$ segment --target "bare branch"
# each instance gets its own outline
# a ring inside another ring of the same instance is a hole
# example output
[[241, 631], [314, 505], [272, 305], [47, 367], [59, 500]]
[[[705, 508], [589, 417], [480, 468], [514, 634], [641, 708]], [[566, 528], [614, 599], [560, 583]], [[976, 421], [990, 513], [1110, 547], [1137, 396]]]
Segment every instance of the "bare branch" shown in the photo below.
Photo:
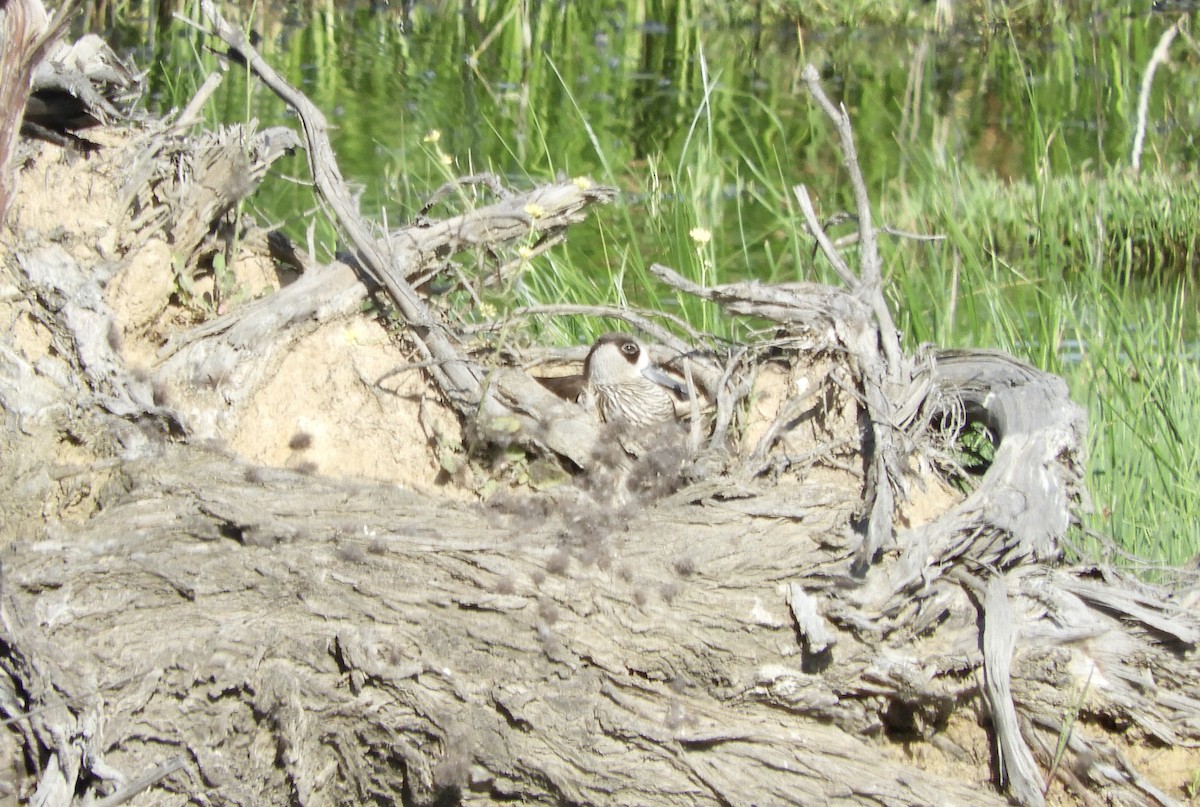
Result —
[[810, 93], [834, 124], [839, 136], [843, 153], [843, 162], [848, 171], [856, 202], [862, 258], [858, 285], [851, 290], [871, 304], [879, 325], [880, 338], [887, 361], [889, 376], [893, 382], [903, 382], [903, 362], [898, 335], [882, 290], [882, 269], [868, 192], [858, 160], [850, 119], [844, 107], [835, 107], [821, 87], [818, 70], [809, 63], [802, 71], [801, 75]]
[[833, 266], [844, 283], [853, 291], [859, 284], [859, 279], [852, 271], [838, 252], [819, 221], [806, 187], [802, 185], [797, 185], [792, 188], [807, 222], [808, 232], [814, 237], [822, 251]]

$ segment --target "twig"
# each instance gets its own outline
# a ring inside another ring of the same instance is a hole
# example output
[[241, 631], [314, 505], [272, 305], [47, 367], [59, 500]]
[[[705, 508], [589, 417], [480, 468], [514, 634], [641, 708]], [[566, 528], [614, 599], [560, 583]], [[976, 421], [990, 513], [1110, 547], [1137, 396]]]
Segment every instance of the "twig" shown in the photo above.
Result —
[[942, 241], [946, 240], [947, 236], [940, 234], [927, 234], [915, 233], [903, 230], [887, 225], [883, 225], [878, 228], [878, 232], [888, 235], [899, 238], [918, 241]]
[[814, 65], [807, 64], [801, 74], [809, 92], [833, 123], [838, 133], [843, 153], [843, 163], [849, 174], [855, 198], [863, 255], [861, 270], [861, 279], [864, 284], [881, 283], [881, 267], [870, 209], [870, 201], [858, 162], [849, 116], [844, 106], [835, 107], [820, 85], [819, 74]]
[[[883, 387], [888, 381], [893, 392], [911, 384], [911, 366], [901, 350], [899, 336], [883, 293], [881, 260], [866, 186], [858, 160], [850, 118], [844, 106], [836, 108], [822, 89], [817, 69], [809, 63], [803, 68], [801, 76], [813, 98], [833, 123], [838, 133], [845, 167], [850, 177], [858, 220], [861, 258], [857, 283], [850, 286], [852, 294], [871, 308], [875, 321], [875, 335], [847, 329], [841, 337], [859, 365], [858, 373], [874, 438], [868, 459], [867, 489], [868, 515], [865, 535], [856, 555], [855, 566], [864, 568], [874, 561], [876, 553], [894, 538], [892, 522], [896, 491], [904, 492], [901, 484], [902, 464], [900, 431], [896, 424], [895, 409]], [[882, 347], [882, 364], [878, 351]]]
[[[947, 236], [939, 234], [923, 234], [902, 230], [886, 225], [882, 225], [876, 229], [878, 233], [903, 239], [927, 242], [945, 241]], [[860, 239], [858, 233], [852, 233], [834, 240], [834, 246], [839, 249], [858, 243]]]
[[515, 418], [520, 427], [520, 437], [567, 457], [581, 467], [587, 467], [592, 455], [588, 447], [595, 439], [597, 425], [581, 417], [566, 415], [559, 428], [545, 429], [543, 388], [525, 377], [503, 374], [500, 385], [479, 362], [470, 359], [461, 348], [461, 336], [417, 292], [404, 274], [419, 272], [421, 261], [436, 261], [443, 250], [451, 252], [484, 247], [527, 236], [531, 231], [553, 231], [581, 219], [584, 207], [613, 198], [616, 189], [565, 181], [541, 186], [524, 195], [501, 200], [489, 219], [474, 211], [453, 218], [410, 227], [382, 239], [363, 218], [340, 173], [330, 143], [326, 118], [307, 97], [282, 79], [247, 42], [245, 36], [223, 19], [214, 0], [201, 0], [202, 11], [219, 36], [265, 84], [296, 112], [302, 127], [317, 197], [326, 205], [359, 259], [362, 272], [385, 289], [407, 327], [406, 336], [414, 346], [417, 360], [431, 362], [427, 373], [463, 421]]
[[725, 445], [726, 435], [740, 401], [750, 394], [751, 388], [747, 382], [736, 389], [731, 388], [731, 381], [734, 373], [750, 349], [744, 345], [728, 359], [717, 387], [717, 404], [713, 432], [709, 442], [710, 446], [716, 448]]
[[850, 119], [844, 107], [835, 107], [821, 87], [817, 69], [811, 64], [807, 64], [801, 74], [809, 92], [833, 123], [838, 133], [844, 157], [843, 163], [848, 172], [855, 198], [862, 254], [858, 284], [852, 290], [872, 305], [880, 330], [880, 339], [887, 361], [889, 374], [894, 382], [902, 380], [903, 358], [896, 329], [882, 291], [882, 272], [876, 233], [872, 220], [869, 195], [858, 161]]
[[505, 188], [500, 178], [494, 174], [485, 173], [457, 178], [445, 183], [430, 194], [427, 200], [418, 213], [418, 219], [427, 216], [430, 210], [451, 193], [466, 186], [479, 185], [486, 187], [499, 198], [503, 199], [512, 197], [512, 192]]
[[802, 185], [798, 185], [792, 188], [807, 222], [807, 228], [842, 280], [850, 290], [854, 290], [859, 284], [859, 280], [854, 274], [838, 252], [819, 221], [806, 187]]
[[223, 81], [223, 76], [219, 73], [214, 72], [207, 77], [204, 82], [171, 126], [168, 131], [177, 132], [189, 128], [200, 121], [200, 111]]
[[[677, 316], [662, 311], [647, 311], [602, 305], [570, 304], [549, 304], [523, 307], [509, 312], [501, 319], [474, 327], [474, 332], [496, 330], [507, 326], [512, 319], [521, 319], [537, 316], [582, 316], [601, 317], [621, 320], [648, 334], [656, 341], [681, 354], [695, 353], [695, 343], [703, 343], [707, 337]], [[674, 335], [671, 331], [654, 322], [650, 317], [656, 317], [666, 320], [684, 332], [693, 342], [687, 342]]]
[[775, 417], [761, 436], [747, 461], [752, 466], [751, 475], [756, 477], [769, 463], [763, 461], [778, 439], [781, 432], [806, 412], [810, 411], [809, 403], [821, 390], [820, 384], [814, 384], [802, 394], [788, 397], [780, 407]]
[[692, 374], [691, 363], [685, 361], [683, 369], [688, 397], [690, 420], [690, 426], [688, 442], [688, 449], [689, 455], [694, 455], [699, 448], [702, 441], [699, 399], [696, 393], [696, 385]]
[[1140, 171], [1141, 157], [1146, 133], [1149, 99], [1154, 75], [1159, 65], [1165, 62], [1169, 54], [1169, 48], [1184, 22], [1182, 18], [1163, 33], [1147, 65], [1140, 87], [1137, 116], [1137, 126], [1131, 156], [1131, 165], [1135, 172]]
[[485, 280], [484, 284], [485, 288], [497, 282], [501, 282], [515, 274], [517, 269], [523, 265], [528, 264], [532, 259], [545, 253], [565, 241], [565, 234], [561, 232], [545, 233], [527, 252], [495, 268], [496, 281]]
[[129, 782], [115, 793], [105, 798], [93, 803], [92, 807], [115, 807], [128, 801], [143, 791], [157, 784], [168, 776], [184, 767], [185, 761], [182, 756], [176, 756], [140, 777]]
[[776, 473], [795, 468], [808, 468], [821, 464], [856, 474], [861, 473], [861, 469], [856, 469], [837, 461], [838, 454], [853, 454], [859, 450], [856, 442], [848, 437], [823, 443], [808, 451], [796, 455], [784, 453], [763, 459], [757, 464], [748, 468], [748, 475], [753, 476], [760, 476], [768, 471]]
[[430, 361], [412, 362], [396, 366], [381, 375], [372, 382], [364, 377], [364, 385], [370, 388], [381, 386], [385, 381], [393, 377], [410, 372], [429, 369], [437, 366], [441, 363], [435, 360]]

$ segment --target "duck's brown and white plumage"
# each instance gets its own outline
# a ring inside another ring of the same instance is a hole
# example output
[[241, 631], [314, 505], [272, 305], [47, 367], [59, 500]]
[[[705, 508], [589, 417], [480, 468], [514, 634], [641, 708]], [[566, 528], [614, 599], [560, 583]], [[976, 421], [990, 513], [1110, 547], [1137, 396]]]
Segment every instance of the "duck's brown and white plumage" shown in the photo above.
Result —
[[667, 374], [651, 360], [649, 352], [631, 335], [620, 333], [609, 333], [599, 338], [587, 354], [582, 374], [550, 377], [536, 377], [537, 381], [563, 399], [584, 404], [603, 422], [642, 426], [675, 421], [677, 416], [676, 403], [688, 395], [680, 381]]
[[677, 389], [679, 384], [654, 364], [648, 353], [638, 341], [628, 334], [610, 333], [600, 337], [589, 352], [584, 365], [584, 389], [585, 403], [592, 405], [604, 423], [623, 423], [633, 426], [646, 426], [676, 420], [675, 398], [670, 389]]
[[587, 354], [582, 374], [536, 379], [561, 398], [583, 404], [602, 424], [587, 473], [581, 477], [581, 486], [608, 509], [651, 500], [675, 489], [682, 465], [687, 456], [687, 433], [677, 418], [676, 403], [687, 394], [682, 384], [655, 364], [644, 346], [629, 334], [611, 333], [599, 338]]

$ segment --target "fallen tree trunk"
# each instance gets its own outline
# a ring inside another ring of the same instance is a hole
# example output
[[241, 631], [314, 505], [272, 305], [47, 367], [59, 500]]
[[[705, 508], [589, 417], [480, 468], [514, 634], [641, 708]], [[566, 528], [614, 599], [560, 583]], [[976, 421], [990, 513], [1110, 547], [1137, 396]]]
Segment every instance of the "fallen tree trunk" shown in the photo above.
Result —
[[[534, 516], [454, 512], [400, 491], [325, 482], [294, 474], [260, 472], [258, 486], [246, 486], [246, 469], [173, 449], [128, 470], [139, 490], [71, 533], [56, 530], [31, 548], [31, 562], [7, 571], [8, 612], [31, 614], [36, 624], [6, 624], [6, 643], [20, 649], [47, 688], [24, 693], [39, 702], [83, 696], [66, 707], [29, 718], [29, 737], [59, 763], [43, 772], [42, 788], [60, 774], [59, 793], [93, 758], [134, 774], [180, 754], [186, 763], [168, 787], [179, 796], [222, 804], [355, 803], [398, 797], [425, 804], [444, 797], [585, 803], [757, 803], [788, 800], [816, 804], [868, 793], [886, 803], [934, 802], [947, 785], [896, 760], [884, 761], [872, 742], [819, 722], [797, 722], [798, 705], [782, 710], [755, 693], [765, 683], [782, 688], [779, 669], [798, 677], [792, 628], [766, 557], [796, 557], [804, 544], [781, 525], [730, 553], [728, 531], [741, 518], [654, 511], [629, 524], [626, 534], [591, 537], [563, 557], [559, 544], [566, 513], [533, 530]], [[948, 792], [974, 804], [1002, 801], [959, 783]], [[89, 648], [64, 667], [56, 648]], [[104, 727], [91, 742], [78, 743], [87, 724]], [[679, 525], [654, 543], [641, 536]], [[858, 722], [878, 720], [847, 704]]]
[[[350, 803], [392, 798], [427, 804], [443, 799], [611, 803], [1003, 803], [986, 778], [987, 733], [960, 709], [979, 695], [978, 670], [986, 664], [966, 586], [939, 583], [905, 628], [882, 643], [861, 628], [870, 618], [812, 577], [842, 553], [821, 545], [824, 530], [747, 516], [736, 508], [667, 503], [644, 511], [611, 533], [572, 531], [575, 512], [451, 509], [403, 491], [254, 468], [186, 447], [161, 446], [108, 481], [113, 503], [84, 523], [55, 525], [5, 567], [4, 633], [9, 710], [32, 713], [18, 722], [28, 747], [40, 749], [39, 795], [69, 792], [81, 777], [103, 775], [118, 793], [126, 779], [180, 757], [184, 764], [163, 783], [165, 804], [202, 799], [215, 804]], [[990, 595], [976, 606], [1023, 638], [1012, 657], [1013, 714], [1044, 770], [1076, 699], [1096, 724], [1077, 723], [1065, 772], [1078, 787], [1138, 802], [1171, 803], [1112, 746], [1111, 725], [1162, 744], [1191, 745], [1199, 734], [1194, 617], [1164, 603], [1161, 592], [1114, 578], [1098, 586], [1090, 571], [1042, 569], [995, 579], [1011, 604], [999, 615]], [[822, 649], [795, 616], [798, 590], [814, 596], [831, 631]], [[814, 510], [850, 509], [829, 490], [808, 493]], [[907, 759], [897, 742], [926, 744], [927, 773]]]

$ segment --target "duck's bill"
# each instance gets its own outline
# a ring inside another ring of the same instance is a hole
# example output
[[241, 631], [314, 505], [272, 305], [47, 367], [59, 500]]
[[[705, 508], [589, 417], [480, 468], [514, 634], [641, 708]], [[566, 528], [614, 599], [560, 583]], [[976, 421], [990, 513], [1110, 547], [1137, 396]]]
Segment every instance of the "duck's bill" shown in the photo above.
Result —
[[668, 374], [656, 365], [650, 365], [642, 371], [643, 376], [683, 396], [688, 394], [686, 386], [678, 379]]

